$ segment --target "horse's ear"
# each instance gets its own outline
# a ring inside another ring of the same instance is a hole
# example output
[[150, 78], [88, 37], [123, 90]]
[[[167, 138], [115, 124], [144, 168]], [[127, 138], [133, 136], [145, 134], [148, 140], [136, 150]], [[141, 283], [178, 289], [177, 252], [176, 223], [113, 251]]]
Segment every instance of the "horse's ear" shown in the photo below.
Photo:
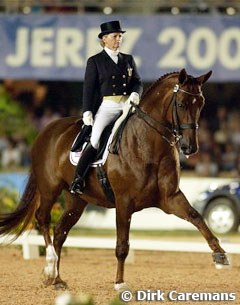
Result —
[[185, 69], [182, 69], [179, 73], [178, 80], [179, 78], [179, 84], [183, 85], [187, 80], [188, 77]]
[[210, 77], [212, 73], [211, 69], [209, 72], [203, 75], [198, 77], [197, 80], [198, 83], [200, 84], [204, 84], [206, 81], [207, 83], [207, 81]]

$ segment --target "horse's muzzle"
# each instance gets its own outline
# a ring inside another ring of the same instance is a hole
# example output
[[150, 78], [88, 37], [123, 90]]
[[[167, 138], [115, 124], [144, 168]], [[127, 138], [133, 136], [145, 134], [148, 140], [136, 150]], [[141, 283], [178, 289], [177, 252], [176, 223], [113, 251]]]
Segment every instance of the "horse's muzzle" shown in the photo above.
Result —
[[198, 149], [197, 145], [188, 145], [185, 143], [181, 143], [180, 147], [182, 152], [183, 152], [184, 155], [190, 155], [195, 154], [198, 150]]

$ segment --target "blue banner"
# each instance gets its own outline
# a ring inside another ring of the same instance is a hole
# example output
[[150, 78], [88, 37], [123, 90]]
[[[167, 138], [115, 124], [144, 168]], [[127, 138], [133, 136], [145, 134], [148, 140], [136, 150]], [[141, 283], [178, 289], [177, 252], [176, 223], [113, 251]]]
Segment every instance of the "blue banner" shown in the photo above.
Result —
[[164, 15], [142, 16], [127, 16], [79, 15], [0, 15], [0, 78], [19, 78], [53, 80], [83, 80], [87, 57], [101, 50], [97, 36], [99, 32], [99, 25], [103, 22], [116, 19], [121, 21], [122, 28], [126, 31], [121, 52], [130, 53], [134, 56], [143, 80], [148, 81], [154, 80], [166, 73], [179, 70], [184, 67], [188, 73], [197, 76], [213, 69], [212, 81], [240, 81], [240, 20], [239, 16], [206, 15], [202, 16], [188, 15], [176, 16]]

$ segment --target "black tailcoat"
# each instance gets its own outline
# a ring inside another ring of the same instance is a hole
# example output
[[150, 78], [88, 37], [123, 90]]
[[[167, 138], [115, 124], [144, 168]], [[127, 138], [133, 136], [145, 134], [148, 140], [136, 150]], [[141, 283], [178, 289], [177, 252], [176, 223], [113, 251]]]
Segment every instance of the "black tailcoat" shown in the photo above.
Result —
[[103, 51], [93, 56], [88, 59], [85, 73], [85, 77], [83, 91], [83, 112], [88, 111], [92, 111], [94, 115], [97, 111], [101, 103], [104, 96], [129, 95], [133, 92], [137, 92], [141, 96], [143, 89], [141, 79], [137, 71], [136, 65], [132, 55], [125, 54], [123, 53], [119, 53], [118, 65], [115, 63], [107, 53], [103, 49]]

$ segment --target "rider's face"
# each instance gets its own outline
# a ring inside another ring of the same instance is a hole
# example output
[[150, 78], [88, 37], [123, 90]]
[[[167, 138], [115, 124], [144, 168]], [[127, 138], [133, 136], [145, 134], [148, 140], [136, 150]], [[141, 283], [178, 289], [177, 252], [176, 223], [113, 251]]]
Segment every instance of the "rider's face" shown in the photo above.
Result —
[[120, 48], [122, 41], [122, 33], [111, 33], [107, 35], [105, 35], [102, 37], [103, 41], [106, 47], [110, 49], [115, 51]]

